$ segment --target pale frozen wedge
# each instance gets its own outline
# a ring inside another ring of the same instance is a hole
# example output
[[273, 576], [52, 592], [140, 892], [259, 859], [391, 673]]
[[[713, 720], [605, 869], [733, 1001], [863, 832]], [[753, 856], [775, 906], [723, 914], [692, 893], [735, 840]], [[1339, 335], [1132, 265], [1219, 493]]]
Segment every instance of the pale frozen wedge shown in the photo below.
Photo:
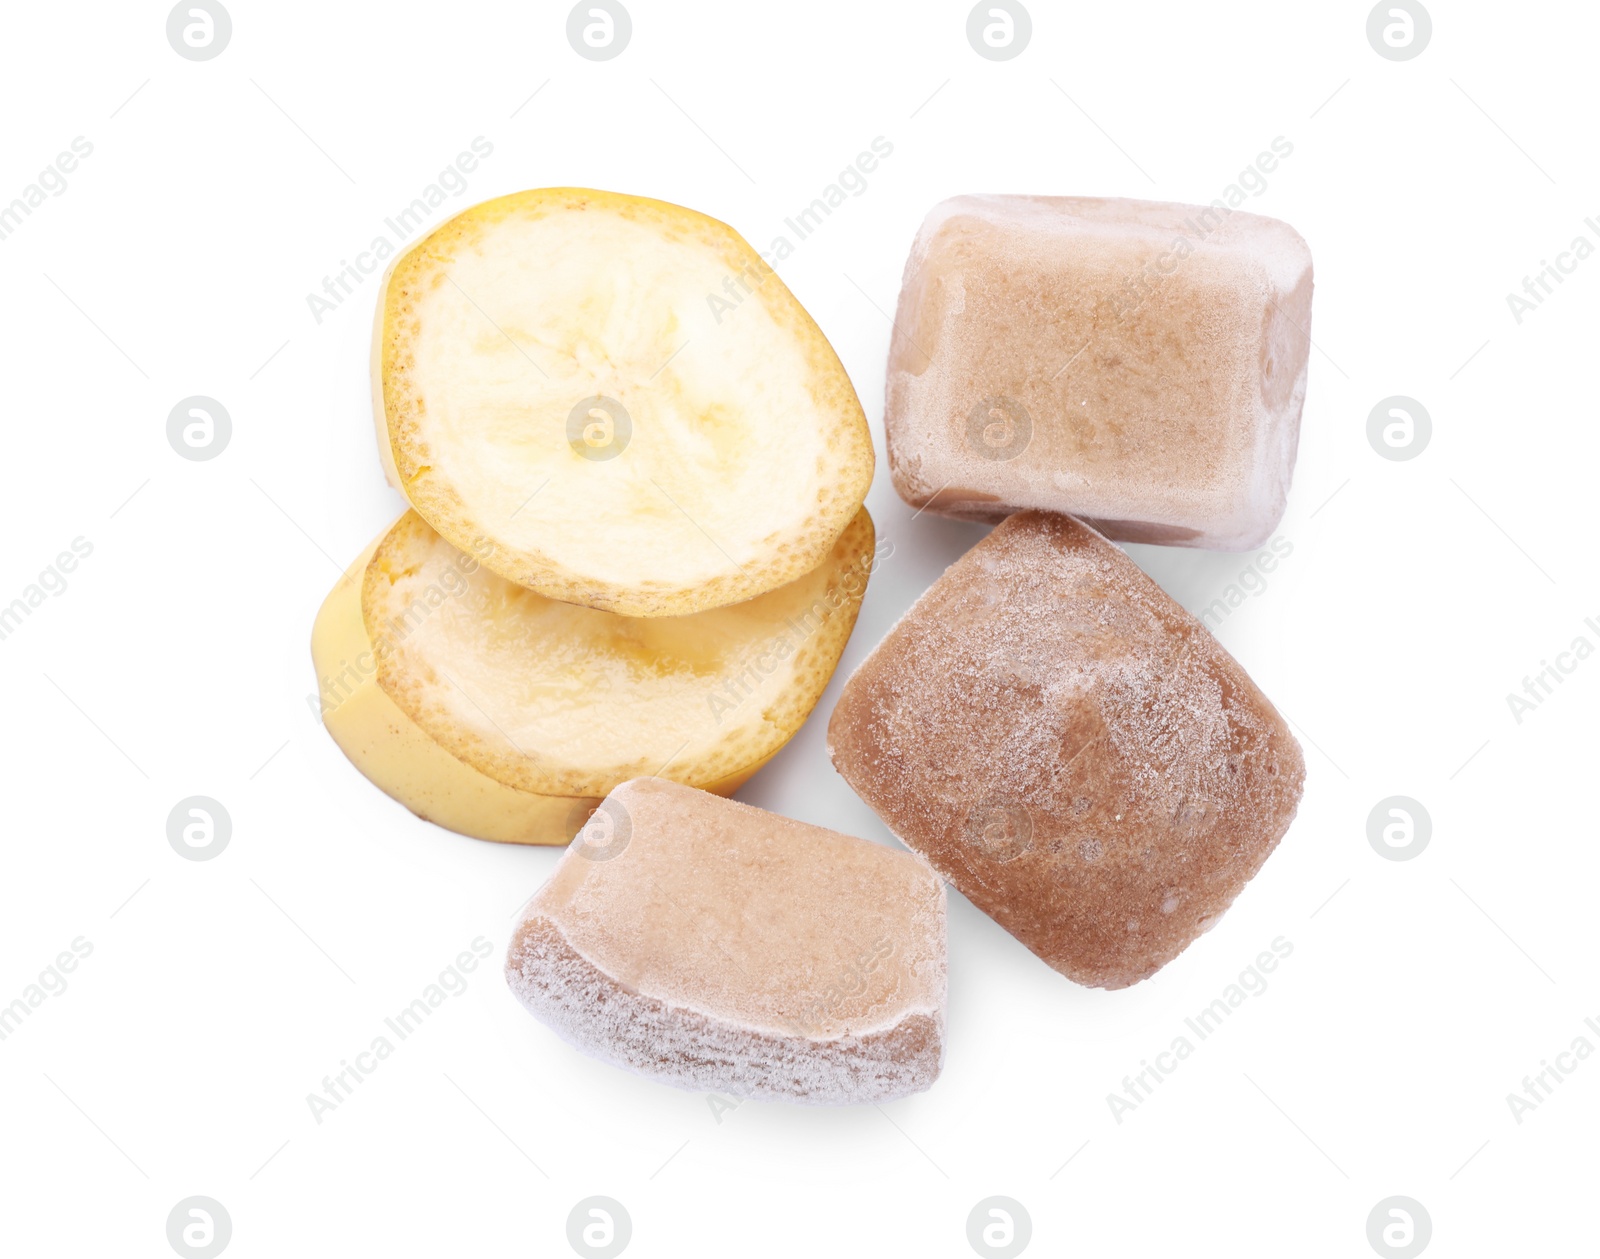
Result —
[[636, 617], [678, 616], [747, 600], [814, 570], [855, 516], [872, 478], [873, 452], [865, 418], [851, 383], [827, 339], [768, 264], [731, 228], [698, 212], [643, 197], [559, 187], [512, 194], [465, 209], [395, 260], [380, 295], [373, 358], [378, 444], [390, 478], [431, 526], [463, 550], [482, 538], [494, 544], [482, 561], [498, 574], [552, 598]]
[[523, 843], [566, 844], [606, 792], [628, 778], [655, 775], [724, 795], [734, 792], [783, 746], [805, 720], [831, 676], [855, 621], [874, 562], [874, 529], [862, 508], [814, 571], [742, 604], [681, 617], [639, 619], [563, 603], [504, 580], [471, 554], [459, 551], [408, 510], [369, 547], [329, 594], [316, 620], [311, 648], [319, 685], [316, 707], [335, 742], [371, 782], [424, 819], [474, 838]]
[[658, 780], [640, 779], [612, 791], [520, 915], [507, 950], [506, 977], [513, 992], [532, 1014], [585, 1053], [668, 1084], [702, 1093], [816, 1104], [865, 1104], [909, 1096], [932, 1086], [944, 1056], [947, 988], [947, 910], [943, 882], [925, 861], [911, 854]]

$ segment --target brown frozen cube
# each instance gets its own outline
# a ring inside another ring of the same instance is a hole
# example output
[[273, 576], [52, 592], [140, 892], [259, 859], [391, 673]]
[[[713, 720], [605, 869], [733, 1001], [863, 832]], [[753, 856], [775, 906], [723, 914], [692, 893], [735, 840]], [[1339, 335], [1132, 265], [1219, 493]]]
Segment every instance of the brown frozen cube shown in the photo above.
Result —
[[1262, 866], [1294, 818], [1305, 774], [1302, 753], [1282, 718], [1232, 657], [1120, 550], [1081, 522], [1066, 516], [1028, 510], [1007, 519], [932, 585], [848, 680], [829, 724], [829, 753], [843, 777], [898, 837], [1053, 968], [1084, 985], [1119, 989], [1152, 975], [1212, 925]]
[[607, 796], [545, 884], [524, 909], [509, 946], [506, 971], [511, 989], [534, 1015], [583, 1052], [677, 1086], [737, 1096], [837, 1104], [883, 1101], [926, 1090], [939, 1074], [943, 1052], [946, 976], [944, 887], [923, 859], [656, 778], [626, 781]]
[[1110, 538], [1227, 550], [1253, 549], [1269, 536], [1283, 513], [1294, 464], [1307, 375], [1312, 289], [1311, 257], [1303, 239], [1286, 223], [1226, 208], [1114, 199], [1019, 196], [960, 196], [937, 205], [922, 225], [906, 265], [889, 359], [885, 424], [891, 474], [899, 494], [913, 506], [972, 520], [994, 521], [1023, 508], [1037, 508], [1077, 514]]

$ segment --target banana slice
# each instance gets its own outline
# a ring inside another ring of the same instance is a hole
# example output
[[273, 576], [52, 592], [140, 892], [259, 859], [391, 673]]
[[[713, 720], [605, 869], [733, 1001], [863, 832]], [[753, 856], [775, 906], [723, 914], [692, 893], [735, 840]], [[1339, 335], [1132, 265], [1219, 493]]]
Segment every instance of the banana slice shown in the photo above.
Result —
[[865, 418], [850, 381], [826, 338], [767, 263], [731, 227], [680, 206], [615, 193], [565, 188], [524, 192], [478, 204], [447, 222], [394, 262], [380, 298], [374, 350], [374, 384], [379, 443], [390, 479], [430, 525], [463, 550], [482, 538], [494, 544], [482, 562], [501, 576], [552, 598], [636, 617], [675, 616], [748, 600], [816, 569], [855, 516], [872, 478], [874, 458]]
[[381, 789], [426, 820], [476, 838], [522, 843], [565, 844], [609, 790], [632, 777], [657, 776], [725, 795], [737, 789], [785, 744], [805, 720], [827, 684], [852, 629], [875, 557], [873, 522], [861, 508], [816, 569], [773, 591], [738, 605], [681, 617], [631, 618], [553, 600], [499, 577], [487, 567], [494, 544], [478, 541], [476, 553], [459, 551], [409, 510], [373, 543], [330, 593], [316, 619], [311, 650], [320, 685], [317, 707], [330, 734], [358, 769]]

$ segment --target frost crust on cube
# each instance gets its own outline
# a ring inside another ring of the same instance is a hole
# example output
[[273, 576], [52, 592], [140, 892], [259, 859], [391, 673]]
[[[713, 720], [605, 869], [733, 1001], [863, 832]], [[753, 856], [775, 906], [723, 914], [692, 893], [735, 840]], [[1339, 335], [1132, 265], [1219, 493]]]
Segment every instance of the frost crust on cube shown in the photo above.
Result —
[[945, 895], [942, 884], [922, 858], [658, 779], [634, 779], [612, 791], [524, 911], [513, 932], [505, 968], [511, 989], [532, 1013], [585, 1053], [684, 1089], [830, 1105], [882, 1101], [924, 1091], [937, 1079], [943, 1056], [946, 979]]
[[1301, 751], [1283, 719], [1229, 654], [1117, 548], [1075, 518], [1028, 510], [1011, 516], [937, 580], [848, 680], [827, 732], [830, 756], [849, 784], [904, 842], [1049, 965], [1084, 985], [1119, 989], [1149, 977], [1213, 925], [1270, 855], [1295, 816], [1305, 772]]
[[922, 225], [906, 265], [888, 366], [885, 424], [891, 472], [897, 491], [911, 505], [966, 519], [995, 521], [1020, 509], [1038, 508], [1076, 514], [1113, 539], [1227, 550], [1251, 550], [1267, 539], [1283, 514], [1293, 469], [1307, 378], [1312, 290], [1311, 256], [1303, 238], [1281, 221], [1223, 208], [1111, 199], [997, 195], [955, 197], [936, 206]]

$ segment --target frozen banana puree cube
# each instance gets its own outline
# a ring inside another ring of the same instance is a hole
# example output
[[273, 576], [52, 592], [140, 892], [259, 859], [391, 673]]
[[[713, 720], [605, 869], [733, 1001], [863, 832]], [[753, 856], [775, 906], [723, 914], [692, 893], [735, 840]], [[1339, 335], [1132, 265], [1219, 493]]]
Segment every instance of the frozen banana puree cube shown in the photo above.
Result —
[[520, 917], [508, 950], [507, 979], [515, 994], [534, 1015], [585, 1053], [680, 1087], [745, 1097], [837, 1104], [883, 1101], [928, 1089], [942, 1061], [946, 980], [945, 889], [924, 860], [907, 853], [806, 824], [661, 779], [635, 779], [612, 790]]
[[963, 518], [992, 522], [1023, 508], [1040, 508], [1078, 515], [1110, 538], [1227, 550], [1257, 548], [1283, 514], [1295, 458], [1307, 377], [1312, 289], [1311, 255], [1303, 239], [1286, 223], [1226, 208], [1114, 199], [997, 195], [955, 197], [936, 206], [922, 225], [906, 265], [888, 366], [886, 426], [892, 481], [908, 504]]
[[1273, 851], [1295, 815], [1304, 776], [1303, 756], [1286, 723], [1233, 658], [1120, 550], [1073, 517], [1027, 510], [1010, 517], [937, 580], [848, 680], [829, 723], [829, 754], [848, 783], [903, 841], [1051, 967], [1084, 985], [1120, 989], [1147, 977], [1178, 955], [1224, 912]]

